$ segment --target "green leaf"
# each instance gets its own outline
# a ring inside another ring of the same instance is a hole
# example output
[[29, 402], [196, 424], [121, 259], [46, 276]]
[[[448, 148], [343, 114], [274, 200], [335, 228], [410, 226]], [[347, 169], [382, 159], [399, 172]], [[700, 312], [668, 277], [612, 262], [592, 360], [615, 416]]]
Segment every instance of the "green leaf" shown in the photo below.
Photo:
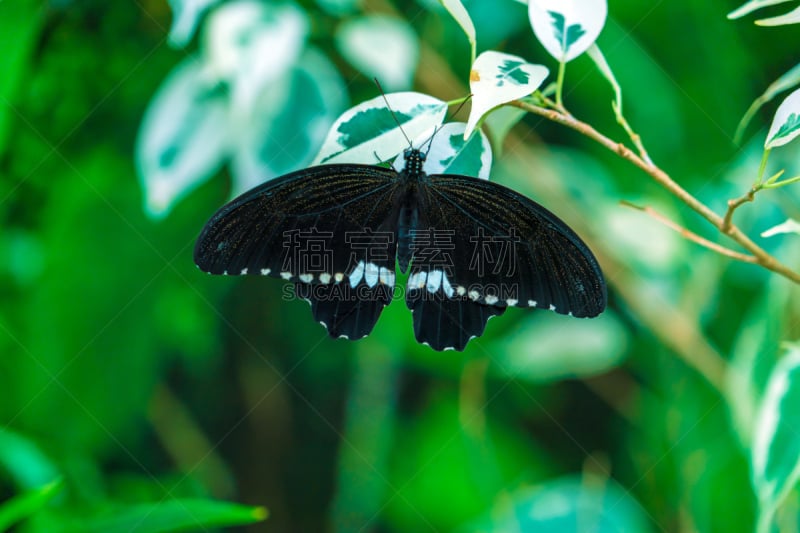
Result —
[[57, 494], [62, 490], [62, 481], [57, 479], [40, 487], [23, 493], [13, 497], [0, 505], [0, 531], [7, 531], [10, 527], [34, 514], [41, 509]]
[[786, 355], [777, 364], [770, 378], [758, 413], [751, 453], [754, 486], [761, 505], [761, 525], [769, 524], [777, 508], [797, 483], [800, 476], [800, 411], [797, 407], [800, 403], [800, 346], [791, 346]]
[[512, 128], [526, 115], [525, 111], [516, 107], [508, 106], [503, 106], [494, 110], [486, 116], [484, 123], [489, 137], [495, 152], [499, 157], [502, 151], [504, 140]]
[[604, 76], [611, 86], [615, 94], [615, 109], [620, 117], [622, 114], [622, 95], [621, 88], [607, 61], [599, 48], [595, 43], [587, 51], [587, 53], [603, 76]]
[[126, 533], [132, 531], [139, 533], [152, 533], [168, 531], [202, 529], [212, 527], [226, 527], [256, 523], [265, 520], [269, 514], [265, 508], [212, 500], [190, 499], [172, 499], [166, 501], [122, 507], [105, 516], [88, 521], [82, 525], [82, 531], [89, 533]]
[[7, 0], [0, 2], [0, 57], [2, 57], [2, 74], [0, 78], [0, 100], [3, 104], [0, 108], [0, 152], [4, 147], [10, 121], [16, 115], [14, 106], [17, 94], [28, 68], [29, 58], [33, 53], [42, 24], [49, 10], [47, 5], [35, 0]]
[[29, 490], [43, 485], [60, 476], [59, 471], [49, 458], [44, 455], [35, 443], [19, 434], [6, 429], [0, 428], [0, 466], [4, 471], [8, 472], [18, 486]]
[[737, 144], [741, 142], [746, 127], [761, 107], [772, 100], [775, 96], [800, 84], [800, 64], [798, 64], [769, 85], [765, 92], [756, 99], [750, 106], [738, 125], [734, 140]]
[[440, 0], [441, 3], [456, 21], [465, 33], [470, 44], [471, 50], [471, 54], [470, 61], [474, 62], [476, 55], [476, 33], [474, 24], [465, 8], [460, 0]]
[[566, 477], [548, 482], [537, 487], [522, 489], [500, 497], [490, 516], [461, 530], [466, 532], [507, 531], [547, 533], [562, 533], [576, 531], [590, 531], [594, 533], [630, 533], [649, 532], [648, 519], [644, 510], [630, 494], [611, 480], [591, 475], [582, 478]]
[[520, 328], [492, 344], [492, 372], [505, 378], [526, 380], [532, 382], [543, 382], [596, 375], [607, 371], [621, 364], [627, 352], [629, 340], [625, 327], [612, 311], [608, 310], [592, 321], [579, 321], [566, 316], [553, 313], [544, 313], [523, 317]]

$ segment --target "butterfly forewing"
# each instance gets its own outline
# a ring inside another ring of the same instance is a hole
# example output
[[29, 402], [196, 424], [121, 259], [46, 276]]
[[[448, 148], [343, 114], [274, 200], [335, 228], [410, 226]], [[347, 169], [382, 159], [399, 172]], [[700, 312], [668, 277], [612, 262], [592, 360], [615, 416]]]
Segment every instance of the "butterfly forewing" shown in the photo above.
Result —
[[267, 275], [294, 281], [297, 296], [310, 301], [315, 319], [325, 325], [333, 337], [361, 338], [370, 332], [384, 306], [388, 304], [395, 279], [395, 261], [396, 253], [395, 230], [399, 202], [396, 172], [378, 166], [356, 165], [327, 165], [307, 169], [266, 183], [242, 195], [219, 210], [206, 225], [195, 247], [195, 261], [201, 270], [215, 274], [242, 274]]
[[415, 280], [414, 276], [430, 275], [430, 270], [441, 268], [454, 298], [463, 298], [476, 303], [495, 306], [539, 307], [579, 317], [592, 317], [600, 313], [606, 305], [605, 284], [597, 261], [579, 237], [561, 220], [541, 206], [510, 189], [494, 183], [465, 176], [451, 175], [431, 175], [420, 180], [419, 196], [420, 230], [439, 239], [434, 249], [450, 256], [440, 261], [443, 267], [432, 267], [431, 260], [415, 250], [410, 279]]

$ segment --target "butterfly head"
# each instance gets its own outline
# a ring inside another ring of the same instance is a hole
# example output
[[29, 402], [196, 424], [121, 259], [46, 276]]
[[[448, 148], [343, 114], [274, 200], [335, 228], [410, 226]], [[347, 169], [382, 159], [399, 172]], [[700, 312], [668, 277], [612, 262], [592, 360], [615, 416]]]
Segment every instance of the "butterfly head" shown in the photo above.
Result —
[[404, 157], [405, 163], [404, 172], [410, 177], [417, 177], [423, 174], [423, 167], [427, 154], [415, 148], [409, 148], [404, 151]]

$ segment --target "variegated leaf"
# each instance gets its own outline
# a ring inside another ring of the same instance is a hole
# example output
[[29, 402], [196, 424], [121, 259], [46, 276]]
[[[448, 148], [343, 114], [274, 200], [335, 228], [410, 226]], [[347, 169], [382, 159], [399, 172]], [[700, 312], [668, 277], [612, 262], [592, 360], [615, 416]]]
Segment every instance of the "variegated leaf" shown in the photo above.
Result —
[[521, 98], [530, 94], [540, 86], [549, 74], [548, 70], [545, 66], [530, 64], [520, 57], [493, 51], [482, 52], [473, 64], [470, 76], [470, 87], [472, 94], [472, 108], [464, 135], [468, 137], [474, 130], [482, 116], [495, 107], [513, 100]]
[[393, 156], [409, 145], [405, 137], [414, 138], [443, 123], [447, 109], [447, 103], [425, 94], [414, 92], [398, 92], [384, 95], [391, 108], [387, 108], [383, 96], [379, 96], [358, 105], [344, 112], [333, 124], [319, 153], [314, 160], [314, 164], [331, 163], [377, 163], [378, 159], [385, 160]]
[[529, 18], [534, 32], [537, 38], [551, 55], [560, 62], [567, 62], [582, 54], [593, 44], [604, 26], [607, 14], [607, 0], [529, 0]]

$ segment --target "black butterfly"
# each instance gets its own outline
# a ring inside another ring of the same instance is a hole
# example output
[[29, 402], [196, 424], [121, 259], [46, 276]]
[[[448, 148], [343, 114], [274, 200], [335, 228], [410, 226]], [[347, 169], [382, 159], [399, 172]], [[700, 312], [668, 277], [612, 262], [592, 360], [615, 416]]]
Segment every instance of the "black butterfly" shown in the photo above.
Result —
[[593, 317], [602, 312], [606, 304], [606, 287], [599, 265], [590, 250], [567, 225], [543, 207], [508, 188], [488, 181], [460, 175], [426, 175], [422, 169], [426, 154], [415, 148], [404, 151], [405, 167], [401, 172], [374, 165], [338, 164], [315, 166], [286, 175], [253, 188], [221, 208], [206, 224], [195, 246], [194, 259], [201, 270], [212, 274], [235, 275], [269, 275], [294, 282], [296, 295], [310, 302], [314, 318], [326, 327], [330, 336], [358, 339], [370, 334], [384, 306], [404, 291], [395, 288], [395, 265], [404, 273], [411, 267], [404, 299], [412, 312], [416, 339], [438, 350], [450, 349], [463, 350], [469, 340], [482, 334], [488, 319], [512, 306], [542, 308], [579, 317]]

